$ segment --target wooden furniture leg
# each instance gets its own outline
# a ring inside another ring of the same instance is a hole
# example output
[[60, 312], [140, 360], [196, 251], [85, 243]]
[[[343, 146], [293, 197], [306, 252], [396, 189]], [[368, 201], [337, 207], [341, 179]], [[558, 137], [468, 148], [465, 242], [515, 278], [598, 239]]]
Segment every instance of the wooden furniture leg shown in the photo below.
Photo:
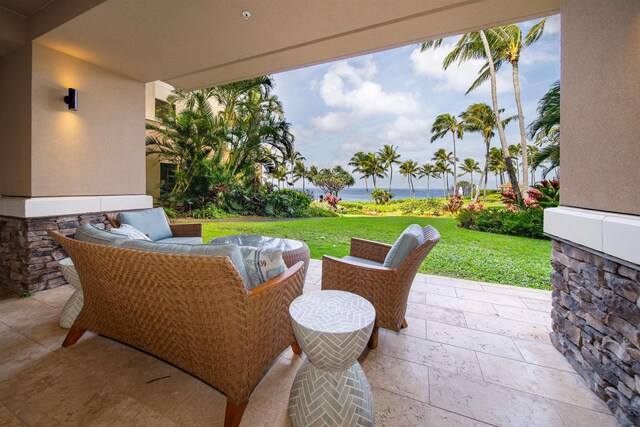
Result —
[[367, 346], [371, 349], [376, 349], [378, 345], [378, 327], [374, 327], [369, 341], [368, 342]]
[[406, 318], [405, 318], [402, 323], [401, 328], [402, 329], [404, 329], [408, 327], [408, 322], [407, 324]]
[[239, 427], [244, 412], [248, 403], [249, 402], [244, 402], [237, 404], [234, 403], [229, 400], [227, 400], [226, 410], [225, 414], [224, 427]]
[[72, 326], [69, 331], [65, 339], [62, 344], [62, 347], [67, 347], [72, 345], [76, 343], [83, 335], [86, 331], [86, 330], [73, 326]]
[[292, 350], [296, 355], [300, 355], [302, 354], [302, 350], [296, 340], [291, 346]]

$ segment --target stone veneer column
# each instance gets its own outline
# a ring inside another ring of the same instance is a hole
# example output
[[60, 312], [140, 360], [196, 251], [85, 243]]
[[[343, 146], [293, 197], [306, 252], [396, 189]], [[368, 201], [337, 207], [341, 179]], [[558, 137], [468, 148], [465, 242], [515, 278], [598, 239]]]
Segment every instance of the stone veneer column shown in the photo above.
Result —
[[77, 227], [86, 223], [92, 223], [103, 228], [110, 226], [103, 213], [70, 215], [42, 218], [17, 218], [0, 216], [0, 285], [18, 292], [34, 292], [59, 286], [66, 284], [59, 267], [58, 261], [66, 257], [66, 253], [47, 235], [47, 230], [53, 230], [65, 235], [73, 235]]
[[614, 259], [596, 251], [562, 241], [554, 240], [552, 254], [554, 271], [551, 278], [553, 286], [552, 332], [551, 339], [555, 347], [563, 354], [596, 394], [603, 399], [623, 426], [636, 426], [640, 424], [640, 266]]

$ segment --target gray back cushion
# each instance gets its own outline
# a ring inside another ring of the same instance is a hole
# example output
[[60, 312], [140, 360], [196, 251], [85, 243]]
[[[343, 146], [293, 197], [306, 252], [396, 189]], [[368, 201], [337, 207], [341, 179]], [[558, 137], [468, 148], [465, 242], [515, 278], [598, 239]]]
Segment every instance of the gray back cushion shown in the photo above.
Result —
[[396, 241], [387, 255], [382, 266], [392, 269], [397, 269], [409, 254], [419, 246], [425, 242], [422, 227], [417, 224], [413, 224], [406, 228]]
[[[122, 248], [128, 249], [162, 253], [192, 255], [219, 256], [228, 257], [235, 266], [243, 280], [245, 286], [250, 286], [251, 282], [247, 274], [242, 255], [238, 246], [233, 244], [227, 245], [198, 245], [159, 243], [140, 240], [129, 240], [121, 245]], [[212, 274], [216, 274], [215, 270]]]
[[119, 213], [119, 219], [120, 223], [131, 225], [137, 229], [148, 235], [151, 240], [155, 241], [173, 237], [172, 232], [164, 212], [163, 208], [155, 208], [138, 211], [126, 212]]
[[91, 224], [85, 224], [76, 229], [74, 237], [77, 240], [90, 243], [105, 245], [105, 246], [120, 247], [125, 242], [131, 240], [131, 239], [125, 236], [108, 232]]

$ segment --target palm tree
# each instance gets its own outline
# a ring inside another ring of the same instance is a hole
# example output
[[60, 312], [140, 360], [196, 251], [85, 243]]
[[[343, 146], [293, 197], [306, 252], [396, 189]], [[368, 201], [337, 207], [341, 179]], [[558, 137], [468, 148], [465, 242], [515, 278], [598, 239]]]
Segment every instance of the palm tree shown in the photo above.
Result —
[[306, 190], [305, 185], [305, 179], [307, 175], [307, 170], [304, 163], [300, 160], [297, 160], [292, 172], [292, 179], [295, 183], [298, 179], [302, 179], [302, 188], [303, 192]]
[[546, 177], [550, 171], [560, 166], [560, 149], [559, 145], [560, 139], [560, 84], [558, 80], [552, 85], [550, 89], [542, 98], [539, 103], [537, 108], [538, 116], [529, 126], [529, 134], [530, 138], [534, 139], [537, 145], [547, 144], [533, 157], [532, 167], [537, 167], [544, 163], [549, 163], [543, 170], [543, 177]]
[[521, 148], [514, 144], [508, 146], [509, 154], [512, 158], [515, 163], [516, 170], [516, 174], [519, 179], [520, 175], [519, 174], [518, 157], [520, 149]]
[[371, 177], [373, 181], [374, 190], [377, 189], [377, 178], [384, 178], [386, 175], [386, 173], [382, 163], [376, 153], [370, 152], [366, 153], [363, 159], [363, 169], [367, 175]]
[[435, 166], [432, 164], [428, 162], [427, 162], [420, 168], [419, 175], [420, 178], [425, 177], [427, 178], [427, 198], [430, 198], [430, 178], [436, 178], [438, 177]]
[[528, 148], [528, 162], [530, 170], [531, 175], [530, 177], [530, 181], [532, 185], [535, 185], [536, 179], [536, 171], [537, 167], [538, 166], [534, 167], [534, 159], [536, 156], [540, 151], [538, 147], [533, 145], [529, 145]]
[[348, 164], [348, 165], [353, 167], [353, 173], [358, 173], [361, 175], [361, 179], [365, 180], [365, 185], [367, 193], [369, 192], [368, 187], [368, 179], [370, 176], [367, 170], [366, 159], [367, 155], [363, 152], [358, 152], [353, 155]]
[[460, 177], [468, 173], [470, 174], [471, 187], [474, 188], [473, 175], [474, 172], [481, 172], [478, 162], [472, 158], [465, 158], [460, 168], [464, 173], [460, 174]]
[[[486, 203], [486, 194], [488, 179], [489, 166], [490, 158], [491, 140], [495, 135], [495, 130], [497, 127], [497, 119], [493, 109], [485, 103], [477, 103], [469, 106], [460, 116], [464, 121], [468, 131], [480, 133], [483, 137], [485, 144], [485, 164], [483, 169], [484, 181], [484, 200]], [[515, 117], [509, 117], [501, 122], [505, 126]]]
[[383, 148], [378, 151], [378, 157], [382, 164], [385, 171], [385, 173], [388, 168], [390, 170], [389, 177], [390, 178], [389, 185], [389, 191], [390, 193], [392, 188], [393, 168], [393, 164], [398, 164], [402, 163], [398, 160], [401, 156], [397, 152], [398, 146], [394, 147], [393, 145], [384, 145]]
[[411, 160], [407, 160], [401, 164], [399, 169], [401, 174], [407, 178], [410, 191], [415, 198], [415, 189], [413, 183], [413, 179], [416, 178], [418, 171], [419, 173], [419, 168], [417, 162]]
[[[520, 136], [520, 152], [523, 177], [522, 181], [524, 189], [528, 189], [528, 158], [527, 151], [528, 149], [525, 128], [524, 118], [522, 110], [519, 76], [519, 61], [524, 48], [536, 42], [543, 34], [546, 18], [536, 24], [529, 30], [524, 38], [520, 27], [514, 24], [492, 28], [485, 31], [485, 32], [493, 53], [493, 60], [495, 69], [498, 70], [504, 63], [509, 62], [512, 67], [512, 77], [519, 124]], [[479, 76], [467, 92], [468, 93], [478, 87], [485, 81], [490, 78], [489, 63], [486, 62]]]
[[500, 148], [493, 147], [490, 149], [489, 162], [489, 171], [495, 174], [496, 178], [496, 182], [498, 182], [498, 176], [500, 180], [500, 185], [504, 184], [504, 172], [506, 172], [506, 165], [504, 160], [504, 156]]
[[306, 158], [298, 151], [292, 150], [288, 155], [287, 160], [289, 161], [290, 167], [289, 174], [290, 172], [291, 178], [291, 183], [295, 182], [294, 177], [294, 170], [297, 163], [297, 162], [306, 160]]
[[[452, 51], [446, 56], [442, 66], [445, 70], [454, 62], [462, 63], [469, 60], [478, 59], [486, 59], [485, 67], [489, 74], [489, 79], [491, 83], [491, 94], [493, 109], [496, 118], [496, 122], [501, 145], [505, 154], [505, 162], [507, 166], [507, 170], [512, 184], [518, 206], [523, 206], [523, 201], [522, 194], [518, 185], [518, 180], [514, 170], [511, 158], [508, 153], [508, 145], [500, 115], [501, 110], [498, 105], [496, 81], [496, 71], [491, 47], [484, 30], [463, 34]], [[443, 38], [422, 43], [421, 51], [442, 46]]]
[[449, 187], [448, 174], [452, 172], [449, 167], [452, 162], [453, 155], [451, 151], [447, 153], [445, 149], [438, 149], [434, 154], [432, 160], [436, 162], [436, 167], [441, 175], [443, 175], [445, 183], [445, 192], [448, 197], [449, 194]]
[[456, 116], [449, 114], [442, 114], [437, 116], [432, 126], [431, 132], [432, 134], [431, 143], [438, 139], [443, 138], [450, 132], [451, 132], [453, 143], [453, 163], [454, 169], [453, 184], [454, 188], [457, 188], [457, 167], [456, 144], [456, 136], [460, 139], [462, 139], [466, 124], [458, 122]]
[[285, 179], [286, 181], [287, 174], [287, 170], [285, 164], [281, 164], [276, 167], [272, 173], [273, 178], [277, 181], [278, 185], [278, 189], [281, 189], [281, 184]]

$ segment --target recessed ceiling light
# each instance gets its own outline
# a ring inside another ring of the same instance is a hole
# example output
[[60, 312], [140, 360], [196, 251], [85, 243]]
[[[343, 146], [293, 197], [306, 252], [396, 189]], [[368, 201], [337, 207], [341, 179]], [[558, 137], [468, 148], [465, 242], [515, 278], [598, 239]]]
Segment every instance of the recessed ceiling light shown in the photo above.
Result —
[[251, 13], [249, 11], [245, 10], [242, 12], [242, 16], [243, 16], [245, 20], [249, 20], [251, 16]]

